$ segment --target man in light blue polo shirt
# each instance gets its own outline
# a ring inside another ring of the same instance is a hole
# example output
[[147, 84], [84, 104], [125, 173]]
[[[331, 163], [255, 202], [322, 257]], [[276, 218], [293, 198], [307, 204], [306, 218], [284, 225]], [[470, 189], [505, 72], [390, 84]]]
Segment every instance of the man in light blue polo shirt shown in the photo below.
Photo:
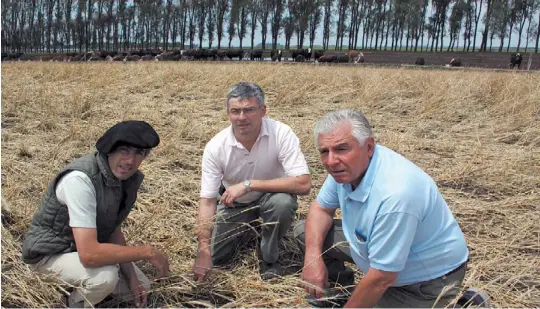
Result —
[[[299, 222], [295, 227], [295, 236], [305, 255], [302, 277], [311, 296], [311, 304], [329, 306], [323, 302], [317, 302], [317, 298], [330, 295], [332, 290], [327, 288], [328, 279], [341, 285], [354, 284], [353, 278], [344, 266], [344, 261], [354, 262], [364, 274], [346, 303], [345, 307], [444, 307], [456, 297], [465, 274], [469, 254], [464, 236], [461, 230], [432, 178], [413, 163], [397, 153], [381, 145], [376, 145], [369, 123], [363, 114], [349, 109], [329, 113], [318, 122], [315, 131], [316, 143], [322, 162], [329, 174], [311, 207], [305, 222]], [[337, 208], [341, 208], [342, 220], [333, 220]]]

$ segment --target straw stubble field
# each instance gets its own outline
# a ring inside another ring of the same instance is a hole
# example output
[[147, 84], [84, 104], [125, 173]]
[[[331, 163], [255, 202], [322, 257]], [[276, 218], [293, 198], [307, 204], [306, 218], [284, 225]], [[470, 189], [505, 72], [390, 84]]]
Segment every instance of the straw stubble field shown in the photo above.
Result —
[[[141, 166], [146, 176], [137, 205], [125, 224], [129, 244], [154, 244], [169, 254], [172, 270], [170, 278], [155, 283], [149, 306], [204, 306], [208, 302], [217, 306], [236, 307], [306, 307], [298, 275], [302, 256], [289, 236], [283, 243], [282, 262], [289, 267], [289, 274], [280, 280], [265, 284], [259, 277], [257, 258], [253, 246], [240, 252], [230, 268], [215, 270], [209, 280], [199, 286], [192, 280], [191, 269], [196, 250], [195, 225], [198, 201], [202, 149], [207, 141], [227, 124], [224, 102], [228, 87], [241, 80], [258, 82], [265, 90], [269, 116], [287, 123], [296, 131], [312, 171], [313, 189], [310, 196], [300, 198], [299, 216], [304, 217], [326, 174], [318, 158], [312, 135], [313, 125], [325, 112], [342, 108], [355, 108], [363, 111], [372, 122], [377, 141], [401, 153], [427, 171], [436, 181], [466, 235], [471, 254], [465, 285], [488, 290], [496, 307], [540, 307], [540, 236], [538, 228], [540, 208], [540, 74], [531, 74], [336, 67], [292, 66], [261, 64], [239, 65], [235, 64], [168, 63], [90, 64], [2, 63], [2, 208], [9, 206], [12, 215], [2, 225], [2, 307], [39, 307], [60, 306], [61, 292], [70, 286], [57, 280], [35, 275], [20, 260], [21, 241], [49, 180], [67, 162], [92, 150], [96, 139], [110, 126], [123, 119], [142, 119], [151, 123], [160, 134], [162, 143]], [[139, 262], [139, 266], [152, 277], [156, 273], [150, 264]], [[103, 306], [117, 306], [112, 299]]]

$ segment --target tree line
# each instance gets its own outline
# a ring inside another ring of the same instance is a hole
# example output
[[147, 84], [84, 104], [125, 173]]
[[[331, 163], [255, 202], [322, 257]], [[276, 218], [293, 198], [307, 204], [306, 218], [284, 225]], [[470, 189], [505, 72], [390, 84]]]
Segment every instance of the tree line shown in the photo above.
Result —
[[[534, 52], [538, 52], [540, 33], [540, 0], [179, 0], [1, 0], [1, 40], [3, 52], [51, 52], [105, 50], [125, 51], [138, 48], [231, 48], [232, 39], [239, 39], [239, 48], [278, 48], [278, 40], [285, 38], [285, 49], [313, 47], [316, 37], [322, 35], [323, 50], [333, 46], [336, 50], [349, 49], [424, 51], [485, 51], [493, 49], [493, 39], [499, 40], [498, 51], [509, 51], [512, 37], [517, 35], [517, 49], [529, 49], [529, 42], [535, 42]], [[475, 34], [481, 32], [479, 50]], [[255, 42], [255, 36], [259, 33], [260, 42]], [[443, 41], [450, 42], [443, 47]]]

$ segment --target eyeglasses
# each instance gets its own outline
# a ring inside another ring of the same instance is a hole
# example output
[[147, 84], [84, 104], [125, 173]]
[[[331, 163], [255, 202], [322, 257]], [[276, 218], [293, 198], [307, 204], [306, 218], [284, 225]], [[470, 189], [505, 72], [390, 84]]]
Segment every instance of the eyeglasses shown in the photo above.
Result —
[[248, 107], [246, 108], [233, 108], [229, 109], [229, 113], [235, 116], [239, 116], [243, 112], [244, 115], [250, 115], [254, 114], [258, 107]]

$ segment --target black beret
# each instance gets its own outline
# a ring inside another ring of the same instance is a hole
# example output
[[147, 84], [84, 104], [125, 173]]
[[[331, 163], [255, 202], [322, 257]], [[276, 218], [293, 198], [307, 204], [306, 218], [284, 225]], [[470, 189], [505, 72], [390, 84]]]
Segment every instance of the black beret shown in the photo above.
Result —
[[142, 149], [148, 149], [156, 147], [160, 141], [159, 136], [155, 130], [153, 129], [151, 125], [144, 121], [128, 120], [130, 121], [123, 121], [110, 128], [100, 137], [96, 143], [97, 150], [102, 153], [107, 154], [114, 150], [117, 147], [121, 145], [126, 145]]

